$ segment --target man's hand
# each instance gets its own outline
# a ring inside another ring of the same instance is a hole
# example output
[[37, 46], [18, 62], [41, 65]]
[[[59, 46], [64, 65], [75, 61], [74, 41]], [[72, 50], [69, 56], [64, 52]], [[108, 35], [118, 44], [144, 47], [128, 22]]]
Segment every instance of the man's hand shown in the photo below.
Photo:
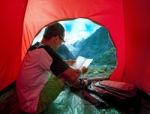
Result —
[[65, 81], [67, 81], [72, 84], [76, 82], [79, 77], [81, 73], [80, 70], [72, 68], [73, 67], [70, 67], [62, 73], [61, 76]]
[[88, 70], [88, 68], [84, 67], [82, 67], [81, 70], [82, 74], [86, 73]]

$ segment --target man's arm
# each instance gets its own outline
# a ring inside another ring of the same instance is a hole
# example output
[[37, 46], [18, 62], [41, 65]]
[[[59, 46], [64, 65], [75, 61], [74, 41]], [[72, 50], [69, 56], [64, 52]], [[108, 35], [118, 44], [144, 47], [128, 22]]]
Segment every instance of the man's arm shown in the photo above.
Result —
[[71, 60], [65, 60], [66, 63], [70, 66], [71, 66], [77, 61], [75, 60], [69, 59]]

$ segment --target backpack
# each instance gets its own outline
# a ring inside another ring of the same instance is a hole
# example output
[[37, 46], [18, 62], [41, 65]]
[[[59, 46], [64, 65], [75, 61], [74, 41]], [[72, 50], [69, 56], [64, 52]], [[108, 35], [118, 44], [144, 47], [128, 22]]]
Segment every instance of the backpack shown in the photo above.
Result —
[[130, 84], [125, 82], [121, 82], [108, 80], [104, 80], [102, 81], [94, 81], [89, 84], [84, 88], [82, 93], [83, 97], [98, 108], [109, 108], [111, 106], [123, 110], [121, 109], [126, 109], [133, 105], [136, 99], [137, 90], [135, 86], [132, 84]]

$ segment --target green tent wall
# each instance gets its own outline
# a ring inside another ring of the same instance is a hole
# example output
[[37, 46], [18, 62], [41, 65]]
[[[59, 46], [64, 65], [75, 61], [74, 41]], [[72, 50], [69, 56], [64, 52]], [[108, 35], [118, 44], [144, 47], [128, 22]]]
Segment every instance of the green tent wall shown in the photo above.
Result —
[[142, 0], [78, 0], [17, 0], [10, 0], [8, 1], [0, 1], [0, 12], [1, 16], [0, 21], [0, 39], [1, 43], [0, 48], [0, 91], [6, 87], [11, 83], [16, 80], [22, 60], [28, 48], [31, 44], [35, 36], [43, 27], [52, 22], [65, 19], [80, 18], [87, 18], [92, 20], [106, 27], [110, 33], [113, 42], [116, 48], [117, 52], [117, 67], [109, 79], [116, 80], [134, 83], [137, 87], [143, 90], [148, 93], [150, 93], [150, 50], [150, 37], [149, 39], [150, 33], [150, 15], [149, 17], [150, 9], [149, 5], [150, 1], [148, 0], [140, 1]]

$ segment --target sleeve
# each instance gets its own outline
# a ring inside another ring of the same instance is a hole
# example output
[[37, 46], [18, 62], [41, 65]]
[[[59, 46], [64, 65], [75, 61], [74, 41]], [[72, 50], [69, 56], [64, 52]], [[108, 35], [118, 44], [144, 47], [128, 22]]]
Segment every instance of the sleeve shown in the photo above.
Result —
[[52, 57], [53, 61], [51, 65], [50, 66], [51, 71], [57, 76], [61, 74], [66, 70], [67, 70], [68, 66], [69, 67], [61, 58], [54, 50], [47, 46], [44, 46], [44, 48], [51, 57]]
[[51, 66], [53, 59], [52, 61], [51, 55], [50, 57], [48, 53], [47, 55], [47, 52], [43, 49], [38, 49], [40, 50], [40, 53], [39, 57], [40, 55], [40, 60], [39, 60], [41, 68], [45, 70], [50, 70], [50, 66]]

